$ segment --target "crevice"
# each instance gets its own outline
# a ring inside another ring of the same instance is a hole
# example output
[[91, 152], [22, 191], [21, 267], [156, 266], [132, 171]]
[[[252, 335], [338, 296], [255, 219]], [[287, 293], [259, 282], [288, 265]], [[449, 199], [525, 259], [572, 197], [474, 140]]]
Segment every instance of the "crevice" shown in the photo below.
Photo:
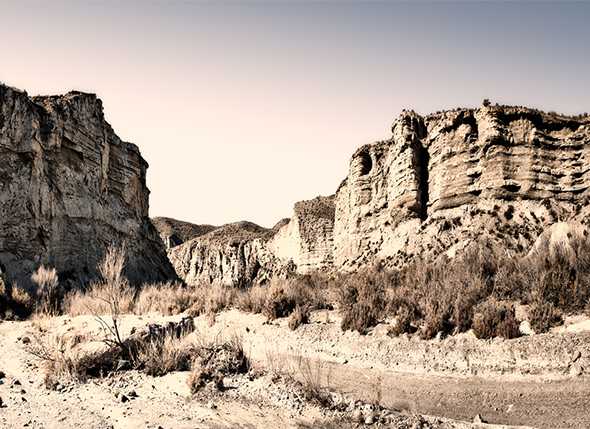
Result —
[[415, 172], [416, 172], [417, 186], [417, 199], [416, 203], [418, 216], [423, 220], [427, 219], [428, 214], [429, 188], [429, 172], [428, 168], [429, 164], [429, 152], [422, 144], [420, 140], [416, 139], [413, 145], [414, 156], [413, 156]]
[[415, 176], [416, 186], [417, 190], [416, 195], [416, 200], [414, 204], [413, 209], [422, 220], [426, 219], [428, 215], [429, 189], [429, 153], [423, 142], [427, 136], [428, 132], [422, 117], [412, 116], [410, 125], [412, 132], [408, 137], [412, 153], [412, 164]]

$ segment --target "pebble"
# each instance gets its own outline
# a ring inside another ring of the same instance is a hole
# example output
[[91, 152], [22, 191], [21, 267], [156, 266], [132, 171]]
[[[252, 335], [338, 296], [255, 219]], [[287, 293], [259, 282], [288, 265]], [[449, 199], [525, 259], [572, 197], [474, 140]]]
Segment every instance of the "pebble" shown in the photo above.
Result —
[[0, 369], [0, 379], [2, 379], [6, 377], [6, 374], [2, 371]]
[[572, 365], [571, 364], [570, 370], [569, 372], [571, 376], [578, 376], [582, 375], [583, 371], [583, 367], [580, 364], [576, 363]]

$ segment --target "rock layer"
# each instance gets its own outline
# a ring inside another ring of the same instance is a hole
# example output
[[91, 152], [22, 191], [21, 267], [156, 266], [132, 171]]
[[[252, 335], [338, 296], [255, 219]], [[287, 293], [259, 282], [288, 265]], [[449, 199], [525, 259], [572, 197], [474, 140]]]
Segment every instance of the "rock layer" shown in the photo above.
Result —
[[272, 275], [277, 275], [289, 269], [288, 265], [283, 264], [268, 250], [267, 243], [275, 232], [249, 222], [238, 222], [231, 224], [225, 225], [168, 250], [168, 254], [178, 276], [191, 285], [199, 285], [212, 283], [238, 287], [246, 287], [256, 282], [264, 282]]
[[568, 117], [520, 107], [484, 106], [479, 109], [461, 109], [443, 112], [423, 117], [413, 112], [403, 112], [393, 126], [391, 139], [362, 147], [352, 157], [348, 176], [336, 195], [336, 217], [334, 231], [334, 259], [336, 268], [353, 268], [377, 258], [398, 266], [414, 256], [435, 256], [444, 251], [453, 253], [465, 246], [468, 241], [488, 235], [508, 249], [520, 250], [531, 245], [545, 227], [559, 220], [566, 220], [580, 215], [580, 210], [588, 204], [590, 140], [590, 119], [586, 117]]
[[122, 141], [105, 120], [101, 101], [94, 95], [73, 91], [63, 96], [29, 97], [26, 93], [0, 85], [0, 234], [0, 262], [5, 266], [9, 279], [27, 284], [32, 271], [42, 263], [56, 267], [62, 280], [70, 279], [84, 282], [96, 276], [96, 266], [102, 257], [107, 246], [126, 244], [128, 256], [126, 273], [132, 282], [165, 280], [175, 276], [164, 250], [160, 237], [148, 218], [148, 203], [149, 191], [146, 186], [146, 172], [148, 165], [135, 145]]

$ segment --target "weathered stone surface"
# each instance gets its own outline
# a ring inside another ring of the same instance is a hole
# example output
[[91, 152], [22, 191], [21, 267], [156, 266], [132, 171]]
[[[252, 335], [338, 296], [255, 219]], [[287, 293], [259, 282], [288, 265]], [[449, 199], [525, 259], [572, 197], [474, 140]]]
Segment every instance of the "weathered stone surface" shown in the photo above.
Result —
[[151, 219], [167, 249], [177, 246], [191, 239], [207, 233], [217, 228], [216, 226], [210, 225], [200, 225], [165, 217], [156, 217]]
[[298, 273], [304, 273], [323, 268], [331, 268], [333, 264], [333, 234], [335, 209], [334, 202], [334, 196], [324, 197], [319, 196], [312, 200], [302, 201], [295, 204], [293, 217], [284, 225], [280, 227], [268, 245], [268, 249], [276, 256], [283, 261], [291, 261], [296, 265]]
[[148, 216], [148, 201], [149, 191], [146, 186], [146, 171], [148, 166], [135, 145], [122, 141], [105, 120], [101, 101], [94, 95], [72, 91], [64, 96], [30, 97], [24, 92], [0, 85], [0, 215], [0, 261], [6, 268], [8, 278], [26, 285], [32, 272], [41, 262], [56, 267], [61, 279], [87, 280], [96, 275], [95, 268], [108, 245], [126, 243], [128, 258], [126, 272], [132, 282], [168, 279], [175, 276], [159, 237]]
[[278, 260], [268, 249], [267, 244], [275, 232], [249, 222], [238, 222], [223, 226], [180, 245], [169, 249], [168, 255], [179, 277], [189, 284], [194, 285], [213, 283], [221, 284], [227, 286], [245, 287], [257, 281], [264, 281], [274, 274], [278, 274], [290, 268]]
[[380, 258], [398, 266], [416, 255], [435, 256], [443, 252], [457, 253], [470, 241], [486, 236], [501, 243], [506, 249], [523, 250], [531, 245], [544, 228], [557, 221], [580, 216], [581, 208], [588, 206], [590, 139], [590, 119], [567, 117], [519, 107], [488, 106], [477, 109], [460, 109], [422, 117], [413, 112], [403, 112], [392, 128], [393, 134], [390, 140], [362, 147], [353, 155], [348, 176], [336, 194], [336, 216], [334, 230], [334, 260], [336, 268], [354, 267]]

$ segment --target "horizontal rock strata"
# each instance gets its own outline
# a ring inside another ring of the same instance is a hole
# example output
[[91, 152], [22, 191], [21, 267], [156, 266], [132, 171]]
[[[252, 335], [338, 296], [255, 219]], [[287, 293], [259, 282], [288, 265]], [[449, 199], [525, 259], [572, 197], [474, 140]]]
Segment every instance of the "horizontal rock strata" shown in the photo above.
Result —
[[148, 203], [149, 191], [146, 186], [146, 172], [148, 165], [135, 145], [122, 141], [105, 120], [101, 101], [95, 95], [72, 91], [64, 96], [30, 97], [24, 92], [0, 84], [0, 213], [0, 263], [5, 267], [9, 280], [25, 284], [29, 282], [31, 272], [43, 263], [56, 267], [62, 280], [87, 281], [96, 276], [96, 267], [108, 246], [125, 244], [128, 254], [126, 273], [132, 282], [164, 280], [175, 277], [159, 236], [148, 217]]

